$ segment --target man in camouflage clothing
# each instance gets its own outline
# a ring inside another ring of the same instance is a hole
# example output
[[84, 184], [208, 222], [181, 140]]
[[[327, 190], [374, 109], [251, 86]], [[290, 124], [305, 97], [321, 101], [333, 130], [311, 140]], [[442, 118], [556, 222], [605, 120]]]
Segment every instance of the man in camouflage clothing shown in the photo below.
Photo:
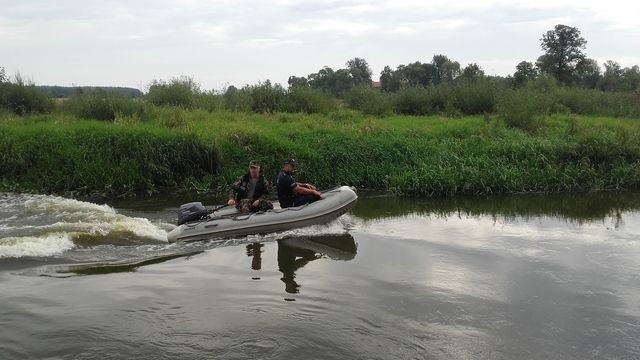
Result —
[[229, 193], [229, 199], [227, 205], [234, 206], [244, 214], [252, 212], [265, 211], [273, 208], [273, 204], [269, 201], [270, 185], [268, 181], [260, 174], [260, 165], [255, 161], [249, 162], [249, 172], [242, 176], [233, 184]]

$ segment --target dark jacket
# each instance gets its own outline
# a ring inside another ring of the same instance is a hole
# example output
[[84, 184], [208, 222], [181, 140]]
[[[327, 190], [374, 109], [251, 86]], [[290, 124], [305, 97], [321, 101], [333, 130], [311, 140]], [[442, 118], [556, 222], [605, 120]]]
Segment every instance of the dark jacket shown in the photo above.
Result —
[[[250, 174], [248, 173], [238, 178], [238, 180], [233, 184], [229, 193], [229, 198], [233, 198], [237, 203], [241, 200], [246, 198], [246, 194], [248, 190], [250, 179]], [[263, 199], [268, 200], [270, 192], [270, 185], [268, 181], [263, 177], [265, 176], [260, 175], [256, 184], [252, 200]]]

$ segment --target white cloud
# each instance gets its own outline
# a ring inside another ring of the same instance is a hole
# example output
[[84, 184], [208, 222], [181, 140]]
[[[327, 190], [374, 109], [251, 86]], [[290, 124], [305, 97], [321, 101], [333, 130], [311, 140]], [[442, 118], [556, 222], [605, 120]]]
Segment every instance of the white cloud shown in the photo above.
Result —
[[[290, 74], [305, 75], [325, 65], [340, 66], [349, 58], [360, 56], [368, 60], [376, 74], [387, 64], [393, 66], [418, 60], [427, 62], [434, 53], [443, 53], [463, 63], [476, 62], [491, 73], [510, 74], [519, 60], [533, 60], [540, 55], [539, 40], [542, 33], [558, 23], [577, 26], [588, 40], [587, 54], [597, 59], [613, 59], [628, 67], [640, 59], [640, 23], [635, 19], [640, 12], [640, 2], [584, 0], [579, 2], [568, 0], [509, 1], [505, 0], [440, 2], [411, 0], [315, 0], [302, 2], [290, 0], [255, 1], [243, 0], [158, 0], [89, 2], [78, 0], [59, 2], [28, 0], [6, 3], [0, 16], [0, 46], [3, 54], [1, 66], [31, 75], [38, 83], [128, 85], [136, 86], [159, 76], [194, 73], [205, 87], [216, 87], [226, 83], [250, 82], [267, 77], [284, 83]], [[257, 58], [261, 66], [254, 66]]]

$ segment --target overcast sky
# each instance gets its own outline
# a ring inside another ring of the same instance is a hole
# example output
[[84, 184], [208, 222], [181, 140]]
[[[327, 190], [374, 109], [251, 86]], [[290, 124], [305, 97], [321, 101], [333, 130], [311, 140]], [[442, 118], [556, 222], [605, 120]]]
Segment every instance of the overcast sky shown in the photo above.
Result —
[[610, 58], [626, 66], [640, 64], [640, 1], [542, 0], [535, 1], [477, 0], [437, 1], [401, 0], [387, 1], [373, 0], [305, 1], [271, 0], [252, 1], [236, 0], [102, 0], [0, 0], [0, 63], [10, 74], [18, 71], [38, 84], [131, 86], [142, 89], [153, 79], [166, 79], [180, 75], [191, 75], [207, 89], [220, 88], [228, 84], [241, 85], [267, 79], [285, 84], [289, 75], [306, 75], [326, 65], [340, 69], [349, 58], [362, 57], [369, 62], [376, 80], [385, 65], [395, 66], [415, 61], [429, 61], [434, 54], [445, 54], [464, 65], [475, 61], [489, 74], [509, 75], [520, 60], [535, 60], [541, 53], [539, 42], [542, 33], [559, 23], [578, 27], [587, 41], [587, 55], [601, 63]]

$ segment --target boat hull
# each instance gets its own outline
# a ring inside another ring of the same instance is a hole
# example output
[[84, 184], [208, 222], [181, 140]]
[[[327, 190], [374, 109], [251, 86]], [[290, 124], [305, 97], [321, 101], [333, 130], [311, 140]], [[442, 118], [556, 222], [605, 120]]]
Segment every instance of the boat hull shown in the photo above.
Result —
[[236, 209], [230, 208], [213, 213], [206, 219], [181, 225], [171, 231], [168, 235], [168, 242], [206, 240], [204, 239], [234, 237], [283, 231], [331, 222], [347, 212], [354, 206], [357, 200], [357, 195], [351, 187], [342, 186], [322, 193], [323, 199], [304, 206], [281, 209], [278, 203], [274, 203], [274, 209], [269, 211], [244, 215], [239, 213]]

